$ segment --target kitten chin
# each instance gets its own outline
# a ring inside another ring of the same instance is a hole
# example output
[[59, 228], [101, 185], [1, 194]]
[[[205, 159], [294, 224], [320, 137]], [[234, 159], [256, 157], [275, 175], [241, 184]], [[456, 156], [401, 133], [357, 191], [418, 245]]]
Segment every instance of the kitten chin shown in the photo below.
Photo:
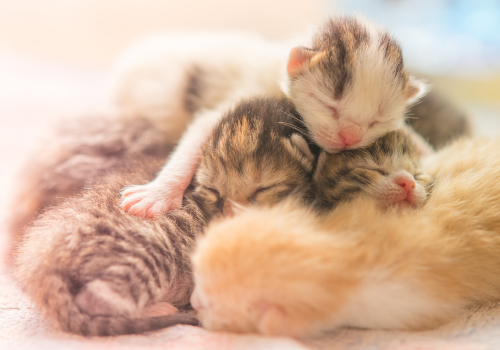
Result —
[[272, 208], [249, 209], [231, 219], [210, 224], [192, 257], [196, 287], [191, 299], [204, 326], [210, 329], [303, 337], [310, 337], [341, 326], [371, 328], [416, 330], [433, 328], [449, 321], [470, 307], [500, 300], [500, 187], [494, 186], [500, 179], [500, 143], [471, 140], [462, 140], [439, 153], [428, 168], [431, 173], [435, 170], [437, 182], [427, 203], [419, 210], [384, 210], [372, 199], [358, 198], [322, 216], [291, 202], [286, 202]]

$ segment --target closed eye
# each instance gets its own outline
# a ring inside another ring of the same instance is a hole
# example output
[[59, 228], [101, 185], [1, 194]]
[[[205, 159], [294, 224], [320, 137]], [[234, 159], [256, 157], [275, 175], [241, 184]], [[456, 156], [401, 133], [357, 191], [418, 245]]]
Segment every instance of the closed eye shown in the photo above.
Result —
[[389, 174], [389, 173], [383, 170], [376, 168], [365, 167], [361, 167], [361, 168], [377, 172], [382, 175], [384, 176], [388, 176]]
[[276, 186], [277, 185], [270, 185], [272, 186], [263, 187], [259, 188], [253, 192], [253, 193], [248, 199], [250, 202], [255, 201], [256, 197], [261, 194], [262, 194]]
[[252, 196], [253, 197], [270, 189], [276, 185], [272, 185], [270, 186], [259, 188], [256, 190], [254, 192]]
[[374, 121], [372, 122], [367, 126], [370, 128], [371, 128], [381, 123], [378, 121]]
[[220, 191], [218, 191], [215, 189], [204, 186], [203, 186], [205, 189], [211, 192], [219, 199], [221, 198], [221, 196], [219, 192]]
[[339, 119], [339, 115], [338, 111], [336, 107], [332, 106], [325, 102], [315, 94], [314, 93], [310, 93], [310, 96], [315, 98], [316, 100], [320, 102], [327, 108], [328, 108], [334, 119]]

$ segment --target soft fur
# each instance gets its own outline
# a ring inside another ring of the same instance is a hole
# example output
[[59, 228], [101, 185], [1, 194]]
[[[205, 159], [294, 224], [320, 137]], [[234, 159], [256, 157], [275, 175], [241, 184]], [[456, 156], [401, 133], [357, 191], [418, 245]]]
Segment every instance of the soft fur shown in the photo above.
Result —
[[130, 168], [130, 163], [139, 161], [156, 163], [160, 159], [165, 159], [175, 144], [168, 139], [147, 119], [117, 115], [95, 115], [61, 121], [56, 129], [40, 146], [37, 153], [32, 156], [19, 174], [16, 188], [17, 192], [12, 204], [9, 225], [13, 246], [17, 246], [23, 234], [24, 228], [48, 207], [58, 204], [85, 188], [91, 188], [104, 183], [107, 176]]
[[[288, 126], [278, 124], [278, 119], [292, 126], [295, 110], [287, 100], [257, 100], [242, 104], [217, 127], [213, 137], [204, 147], [202, 153], [203, 159], [191, 187], [186, 194], [182, 208], [152, 221], [128, 215], [119, 206], [119, 188], [134, 182], [148, 182], [165, 158], [148, 153], [148, 147], [142, 147], [142, 138], [129, 139], [127, 144], [132, 150], [136, 145], [139, 149], [133, 158], [120, 153], [109, 154], [108, 158], [90, 157], [88, 149], [104, 149], [108, 139], [99, 137], [93, 139], [89, 129], [74, 131], [73, 147], [62, 157], [55, 158], [40, 169], [48, 172], [33, 174], [34, 183], [28, 182], [39, 208], [48, 203], [44, 199], [66, 194], [66, 186], [56, 187], [47, 195], [47, 186], [58, 173], [57, 168], [67, 165], [67, 174], [86, 169], [79, 160], [86, 156], [102, 166], [103, 172], [87, 171], [86, 183], [62, 176], [61, 180], [75, 190], [82, 186], [80, 194], [46, 210], [26, 231], [16, 254], [16, 278], [23, 289], [48, 319], [62, 330], [85, 335], [109, 335], [149, 331], [179, 323], [196, 324], [197, 320], [183, 315], [167, 315], [179, 309], [189, 309], [189, 300], [192, 284], [189, 256], [195, 237], [213, 216], [231, 213], [233, 206], [239, 203], [273, 203], [288, 195], [300, 195], [296, 188], [302, 188], [304, 193], [309, 188], [313, 162], [288, 140], [298, 132]], [[137, 120], [121, 120], [122, 126], [138, 126]], [[154, 135], [156, 130], [150, 125], [141, 130], [146, 135]], [[255, 148], [245, 147], [253, 140]], [[32, 211], [26, 210], [25, 217], [33, 215]], [[111, 127], [114, 121], [107, 120]], [[100, 136], [106, 133], [104, 127]]]
[[[137, 77], [136, 85], [125, 83], [124, 90], [144, 89], [142, 82], [152, 81], [148, 74], [139, 74], [141, 68], [162, 74], [154, 74], [156, 82], [152, 84], [155, 90], [164, 90], [156, 85], [166, 71], [172, 70], [170, 65], [180, 68], [181, 75], [176, 71], [170, 87], [178, 93], [166, 95], [175, 100], [164, 105], [166, 114], [173, 113], [179, 119], [187, 113], [176, 112], [182, 104], [188, 110], [199, 111], [183, 135], [175, 152], [155, 180], [148, 184], [132, 186], [123, 190], [123, 206], [130, 214], [152, 218], [179, 207], [182, 201], [182, 195], [194, 173], [199, 160], [200, 147], [208, 137], [226, 109], [239, 99], [251, 97], [258, 93], [277, 94], [271, 83], [278, 84], [278, 78], [286, 69], [288, 74], [285, 90], [301, 115], [310, 134], [317, 145], [332, 153], [345, 149], [354, 149], [367, 146], [387, 132], [403, 126], [405, 108], [425, 93], [424, 84], [408, 76], [403, 64], [402, 53], [397, 43], [384, 31], [364, 20], [353, 17], [328, 19], [314, 34], [309, 44], [291, 49], [286, 65], [281, 44], [274, 47], [266, 41], [248, 40], [248, 47], [241, 53], [234, 50], [242, 44], [232, 45], [235, 36], [179, 36], [170, 38], [171, 43], [168, 47], [155, 41], [144, 50], [152, 62], [131, 59], [133, 54], [124, 59], [121, 81], [127, 82], [126, 76]], [[172, 132], [178, 133], [177, 124], [171, 123]], [[198, 42], [204, 37], [209, 38], [208, 44]], [[245, 51], [259, 52], [256, 58], [251, 55]], [[157, 59], [165, 59], [166, 64], [158, 65]], [[150, 108], [143, 108], [147, 114], [151, 114]], [[118, 93], [127, 96], [122, 90], [118, 87]], [[180, 45], [191, 39], [190, 45]], [[245, 36], [241, 36], [241, 41], [246, 43]], [[221, 91], [214, 94], [209, 91]]]
[[[81, 190], [80, 194], [51, 208], [44, 208], [45, 212], [28, 229], [18, 251], [16, 277], [23, 289], [52, 323], [64, 330], [85, 335], [104, 335], [141, 332], [168, 326], [177, 323], [195, 323], [181, 315], [164, 315], [174, 312], [176, 308], [187, 309], [192, 282], [189, 258], [195, 238], [210, 219], [224, 215], [232, 215], [243, 206], [274, 204], [289, 196], [293, 196], [297, 202], [309, 203], [314, 193], [312, 183], [314, 164], [319, 151], [302, 133], [300, 118], [291, 102], [285, 99], [256, 99], [241, 103], [222, 120], [202, 149], [200, 165], [185, 196], [182, 208], [152, 221], [132, 216], [120, 209], [117, 189], [135, 181], [139, 183], [149, 181], [165, 157], [147, 154], [149, 147], [140, 147], [132, 158], [120, 153], [111, 153], [101, 161], [103, 173], [86, 171], [79, 160], [89, 155], [88, 149], [105, 149], [107, 128], [103, 128], [97, 139], [92, 138], [90, 129], [74, 131], [73, 146], [64, 157], [56, 158], [41, 168], [47, 173], [34, 173], [34, 183], [28, 183], [39, 208], [46, 204], [47, 186], [63, 164], [67, 167], [67, 176], [60, 177], [61, 181]], [[78, 170], [88, 176], [84, 181], [73, 181], [69, 175]], [[142, 144], [143, 138], [130, 138], [126, 144], [131, 149]], [[55, 187], [48, 198], [58, 197], [58, 189], [64, 197], [66, 187]], [[120, 122], [126, 130], [137, 124], [136, 120], [127, 119]], [[146, 135], [155, 135], [156, 129], [149, 124], [141, 131]], [[372, 163], [369, 150], [365, 158], [367, 167]], [[363, 165], [362, 159], [357, 159], [356, 165]], [[106, 121], [113, 125], [116, 121], [110, 119]], [[35, 214], [27, 211], [25, 217]], [[68, 131], [65, 136], [69, 138], [72, 133]], [[98, 156], [94, 162], [100, 163]], [[351, 199], [346, 197], [338, 201]]]
[[250, 209], [233, 218], [210, 225], [198, 246], [193, 258], [196, 287], [191, 300], [204, 326], [213, 330], [260, 333], [270, 335], [310, 336], [342, 326], [393, 329], [428, 329], [448, 321], [469, 307], [500, 300], [500, 187], [495, 185], [500, 181], [500, 142], [462, 140], [439, 153], [425, 170], [437, 176], [438, 181], [426, 205], [419, 210], [382, 210], [370, 199], [361, 197], [322, 217], [289, 201], [271, 209]]
[[418, 148], [411, 137], [399, 130], [387, 134], [368, 147], [352, 150], [347, 150], [336, 154], [320, 153], [318, 164], [313, 181], [315, 189], [316, 206], [322, 210], [330, 210], [340, 203], [348, 201], [361, 193], [371, 196], [379, 202], [382, 207], [393, 206], [409, 206], [417, 208], [424, 204], [433, 184], [432, 176], [424, 174], [420, 162]]

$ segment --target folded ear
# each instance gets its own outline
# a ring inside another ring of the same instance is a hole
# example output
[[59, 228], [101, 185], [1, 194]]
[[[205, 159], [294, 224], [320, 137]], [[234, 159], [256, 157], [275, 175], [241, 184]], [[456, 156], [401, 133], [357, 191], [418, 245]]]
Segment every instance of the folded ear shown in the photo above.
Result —
[[305, 138], [300, 135], [296, 133], [291, 135], [291, 141], [304, 155], [309, 161], [313, 162], [315, 161], [315, 157], [311, 151], [311, 150]]
[[290, 52], [288, 61], [287, 66], [287, 71], [290, 76], [294, 76], [301, 73], [304, 69], [306, 67], [310, 65], [311, 61], [315, 61], [317, 58], [315, 59], [316, 56], [321, 55], [315, 51], [300, 47], [294, 47]]
[[430, 88], [430, 86], [423, 81], [415, 78], [416, 77], [410, 76], [409, 81], [409, 83], [407, 89], [405, 93], [405, 97], [408, 105], [410, 105], [416, 102], [421, 98], [427, 93], [429, 92]]

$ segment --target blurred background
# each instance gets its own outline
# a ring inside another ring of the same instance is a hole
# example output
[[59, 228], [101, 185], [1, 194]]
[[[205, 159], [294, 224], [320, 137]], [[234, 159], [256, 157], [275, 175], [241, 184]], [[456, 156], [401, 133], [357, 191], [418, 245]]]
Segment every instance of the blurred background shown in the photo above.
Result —
[[389, 28], [402, 44], [408, 66], [415, 72], [424, 77], [477, 118], [478, 132], [490, 135], [500, 135], [500, 1], [494, 0], [200, 0], [0, 0], [0, 161], [4, 170], [0, 175], [1, 182], [8, 185], [15, 176], [14, 170], [24, 161], [25, 156], [54, 121], [62, 116], [69, 117], [103, 109], [106, 105], [107, 99], [103, 86], [108, 72], [115, 59], [127, 45], [144, 35], [175, 29], [243, 30], [256, 32], [273, 39], [286, 39], [301, 33], [327, 16], [348, 13], [362, 14]]

